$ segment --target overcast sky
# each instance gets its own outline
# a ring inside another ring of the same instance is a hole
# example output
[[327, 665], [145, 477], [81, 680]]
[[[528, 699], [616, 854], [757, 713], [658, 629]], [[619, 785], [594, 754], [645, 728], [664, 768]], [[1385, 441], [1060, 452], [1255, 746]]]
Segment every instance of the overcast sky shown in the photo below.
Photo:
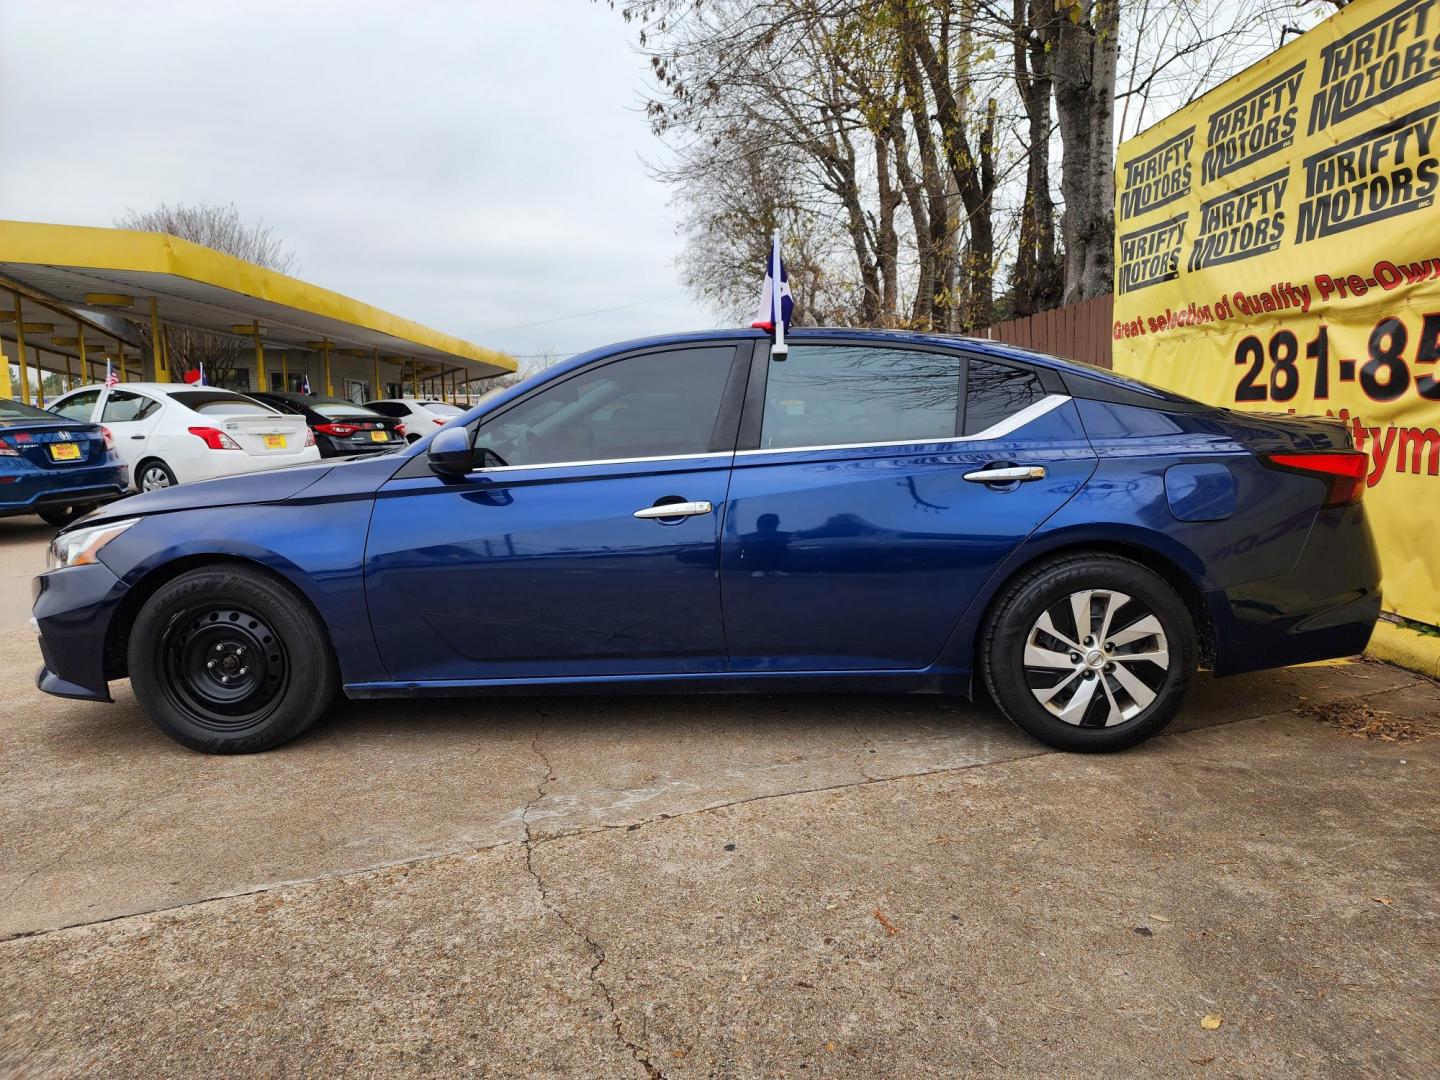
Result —
[[472, 341], [519, 354], [555, 349], [565, 354], [641, 334], [716, 325], [682, 290], [674, 263], [681, 246], [664, 188], [648, 177], [642, 160], [658, 153], [639, 107], [645, 62], [631, 51], [622, 19], [604, 4], [573, 0], [219, 2], [5, 0], [0, 6], [0, 217], [106, 227], [128, 208], [144, 209], [161, 202], [233, 202], [246, 218], [264, 218], [301, 256], [300, 277]]

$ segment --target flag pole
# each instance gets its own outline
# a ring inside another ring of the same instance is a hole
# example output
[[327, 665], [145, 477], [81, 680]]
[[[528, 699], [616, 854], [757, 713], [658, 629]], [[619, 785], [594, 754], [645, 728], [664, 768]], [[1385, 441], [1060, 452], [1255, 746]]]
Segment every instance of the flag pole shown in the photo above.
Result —
[[771, 272], [772, 280], [771, 299], [775, 338], [771, 351], [771, 359], [776, 362], [783, 361], [788, 357], [788, 346], [785, 341], [785, 333], [783, 305], [781, 290], [780, 238], [778, 228], [773, 233], [772, 241]]

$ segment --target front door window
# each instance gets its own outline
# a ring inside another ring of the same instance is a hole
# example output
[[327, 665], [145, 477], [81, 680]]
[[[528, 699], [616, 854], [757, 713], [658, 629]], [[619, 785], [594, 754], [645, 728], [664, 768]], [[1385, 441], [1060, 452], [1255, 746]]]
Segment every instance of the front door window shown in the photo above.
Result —
[[550, 465], [570, 462], [686, 456], [718, 450], [715, 428], [735, 349], [727, 347], [695, 348], [638, 355], [582, 372], [516, 404], [480, 427], [475, 444], [477, 467]]

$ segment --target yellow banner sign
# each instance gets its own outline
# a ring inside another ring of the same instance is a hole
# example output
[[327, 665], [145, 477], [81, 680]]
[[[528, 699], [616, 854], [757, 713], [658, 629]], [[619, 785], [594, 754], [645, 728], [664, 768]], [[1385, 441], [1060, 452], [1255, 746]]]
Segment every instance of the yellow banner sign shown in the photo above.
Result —
[[1387, 607], [1414, 619], [1440, 624], [1440, 207], [1440, 0], [1355, 0], [1324, 23], [1121, 147], [1117, 158], [1114, 360], [1117, 370], [1210, 402], [1245, 409], [1339, 416], [1350, 424], [1357, 446], [1371, 455], [1366, 503], [1381, 552]]

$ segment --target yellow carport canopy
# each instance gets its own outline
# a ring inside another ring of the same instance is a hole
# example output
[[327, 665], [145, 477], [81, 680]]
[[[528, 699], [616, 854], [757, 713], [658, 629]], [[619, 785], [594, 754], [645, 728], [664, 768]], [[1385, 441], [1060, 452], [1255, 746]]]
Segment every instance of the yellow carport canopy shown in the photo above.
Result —
[[[258, 323], [265, 349], [316, 349], [321, 342], [391, 363], [409, 362], [420, 371], [461, 369], [468, 380], [515, 371], [515, 361], [508, 355], [465, 341], [332, 291], [190, 242], [159, 233], [0, 220], [0, 308], [13, 308], [3, 290], [19, 290], [22, 302], [52, 300], [74, 309], [117, 313], [146, 326], [154, 313], [161, 322], [227, 334], [247, 334]], [[48, 335], [37, 327], [29, 343], [46, 348]], [[54, 330], [63, 339], [77, 332], [72, 323]], [[54, 351], [70, 352], [67, 341]]]

